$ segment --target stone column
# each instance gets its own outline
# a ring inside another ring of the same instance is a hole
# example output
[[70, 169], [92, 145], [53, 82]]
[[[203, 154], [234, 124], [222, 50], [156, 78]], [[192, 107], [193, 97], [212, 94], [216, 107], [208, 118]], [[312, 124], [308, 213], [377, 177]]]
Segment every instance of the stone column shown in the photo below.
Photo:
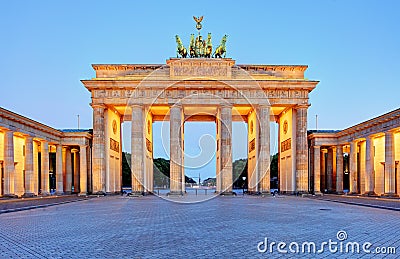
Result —
[[73, 176], [74, 180], [73, 183], [74, 189], [74, 193], [79, 193], [80, 191], [80, 172], [79, 168], [80, 164], [79, 150], [75, 149], [72, 150], [74, 158], [73, 163]]
[[258, 159], [257, 163], [258, 163], [259, 176], [260, 182], [260, 186], [259, 191], [262, 193], [270, 194], [270, 106], [261, 106], [258, 108], [259, 130], [259, 142]]
[[23, 196], [24, 197], [33, 197], [35, 196], [34, 191], [34, 187], [33, 183], [34, 177], [34, 171], [33, 150], [33, 137], [31, 136], [26, 136], [25, 139], [25, 167], [24, 165], [25, 171], [25, 192]]
[[327, 176], [326, 174], [327, 180], [327, 184], [326, 188], [328, 192], [331, 192], [332, 190], [332, 186], [333, 168], [333, 150], [332, 148], [328, 148], [327, 163]]
[[365, 195], [376, 195], [374, 191], [375, 184], [374, 181], [374, 154], [373, 141], [373, 137], [369, 135], [366, 139], [366, 166], [366, 190]]
[[67, 147], [65, 151], [66, 168], [65, 187], [65, 193], [67, 194], [71, 194], [72, 192], [72, 158], [71, 151], [70, 147]]
[[106, 148], [105, 143], [105, 128], [104, 121], [105, 105], [92, 104], [93, 110], [93, 127], [92, 162], [92, 186], [94, 194], [105, 194], [105, 184], [106, 162], [106, 158], [105, 153]]
[[144, 114], [143, 107], [139, 105], [132, 105], [132, 115], [131, 150], [132, 153], [131, 158], [132, 182], [132, 193], [135, 195], [142, 195], [144, 191], [144, 130]]
[[56, 193], [57, 195], [61, 195], [64, 193], [63, 190], [64, 181], [63, 176], [63, 149], [61, 144], [57, 144], [59, 145], [56, 145]]
[[327, 171], [326, 168], [326, 157], [327, 149], [322, 149], [321, 152], [320, 172], [321, 181], [320, 184], [322, 191], [323, 192], [325, 193], [326, 187], [327, 187], [326, 182]]
[[176, 104], [170, 108], [170, 194], [175, 195], [183, 195], [182, 187], [182, 183], [184, 180], [182, 175], [183, 165], [183, 157], [182, 136], [182, 132], [181, 127], [183, 126], [182, 115], [182, 107], [180, 104]]
[[314, 193], [317, 194], [321, 194], [321, 177], [320, 173], [321, 165], [321, 151], [320, 146], [315, 146], [313, 147], [314, 151]]
[[86, 195], [87, 193], [87, 150], [87, 146], [85, 145], [80, 145], [79, 162], [80, 160], [80, 183], [79, 194], [82, 195]]
[[395, 152], [394, 133], [389, 131], [390, 132], [385, 132], [385, 183], [385, 187], [384, 196], [397, 196], [395, 192], [395, 182], [396, 184], [395, 175]]
[[343, 146], [339, 145], [337, 146], [336, 159], [337, 165], [336, 184], [336, 191], [338, 194], [342, 194], [343, 192], [343, 152]]
[[232, 175], [232, 106], [224, 104], [220, 106], [221, 116], [221, 175], [221, 187], [222, 194], [231, 195], [232, 193], [232, 180], [233, 182]]
[[307, 106], [301, 106], [296, 108], [296, 192], [303, 193], [308, 193], [308, 155], [307, 132]]
[[356, 141], [352, 141], [351, 143], [350, 141], [350, 155], [349, 159], [350, 167], [350, 175], [349, 179], [350, 189], [350, 193], [353, 194], [358, 192], [357, 187], [357, 143]]
[[14, 176], [15, 172], [14, 159], [14, 142], [13, 140], [14, 136], [12, 131], [8, 130], [4, 131], [4, 166], [4, 195], [2, 196], [9, 197], [17, 197], [14, 193]]
[[43, 140], [44, 141], [41, 141], [41, 188], [41, 195], [45, 196], [50, 195], [49, 180], [49, 153], [48, 142]]

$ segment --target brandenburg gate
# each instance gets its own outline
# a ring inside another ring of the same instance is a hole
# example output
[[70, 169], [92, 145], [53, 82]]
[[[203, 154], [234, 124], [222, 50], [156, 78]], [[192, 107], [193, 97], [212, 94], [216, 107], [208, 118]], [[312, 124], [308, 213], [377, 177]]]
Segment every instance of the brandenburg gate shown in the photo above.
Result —
[[121, 123], [128, 121], [132, 121], [131, 148], [132, 192], [139, 194], [153, 191], [153, 141], [152, 124], [156, 121], [170, 121], [170, 194], [183, 194], [185, 190], [184, 163], [183, 159], [184, 125], [185, 121], [214, 121], [216, 125], [216, 169], [217, 193], [231, 194], [233, 181], [232, 172], [232, 121], [245, 121], [248, 125], [248, 180], [249, 192], [270, 192], [270, 121], [279, 123], [279, 149], [280, 191], [285, 193], [308, 192], [308, 178], [307, 111], [309, 104], [309, 94], [319, 82], [309, 80], [304, 77], [306, 65], [237, 65], [235, 61], [229, 58], [171, 58], [164, 64], [102, 64], [92, 65], [97, 76], [89, 80], [81, 80], [85, 87], [91, 92], [93, 113], [92, 181], [93, 193], [111, 193], [120, 191], [121, 183], [121, 138]]

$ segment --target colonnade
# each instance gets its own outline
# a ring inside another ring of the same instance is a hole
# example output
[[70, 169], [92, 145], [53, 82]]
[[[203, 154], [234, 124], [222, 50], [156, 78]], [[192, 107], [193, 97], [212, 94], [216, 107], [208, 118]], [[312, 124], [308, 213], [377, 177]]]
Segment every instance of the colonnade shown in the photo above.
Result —
[[344, 189], [350, 193], [368, 195], [398, 196], [400, 191], [400, 174], [398, 173], [400, 156], [400, 132], [397, 128], [386, 131], [372, 134], [365, 137], [355, 139], [334, 145], [312, 145], [311, 150], [313, 154], [312, 164], [314, 180], [314, 189], [315, 193], [328, 192], [343, 193]]
[[[75, 193], [84, 194], [88, 192], [88, 145], [69, 146], [59, 143], [50, 141], [4, 128], [0, 128], [0, 132], [3, 136], [0, 140], [1, 154], [0, 158], [1, 172], [1, 176], [0, 193], [2, 197], [30, 197], [38, 195], [49, 196], [52, 190], [58, 195]], [[50, 154], [55, 153], [55, 163], [50, 161]], [[55, 179], [54, 183], [49, 182]]]

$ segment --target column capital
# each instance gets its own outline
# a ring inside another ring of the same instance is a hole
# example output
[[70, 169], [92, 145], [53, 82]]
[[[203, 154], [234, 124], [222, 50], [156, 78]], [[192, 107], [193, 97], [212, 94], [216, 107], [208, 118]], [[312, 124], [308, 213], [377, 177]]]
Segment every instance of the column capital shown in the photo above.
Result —
[[231, 108], [234, 106], [230, 103], [222, 103], [218, 106], [221, 108]]
[[306, 109], [307, 109], [312, 105], [308, 104], [300, 104], [294, 107], [295, 110], [299, 109], [303, 109], [301, 108]]
[[139, 104], [135, 103], [128, 105], [132, 108], [137, 108], [144, 109], [144, 105]]
[[25, 134], [24, 136], [25, 140], [33, 141], [33, 139], [34, 137], [28, 134]]
[[93, 109], [96, 108], [104, 108], [105, 110], [106, 106], [107, 105], [103, 104], [99, 103], [101, 104], [93, 103], [92, 103], [90, 104]]
[[386, 138], [387, 135], [388, 136], [393, 136], [395, 132], [396, 131], [390, 130], [384, 132]]
[[271, 105], [267, 104], [259, 104], [255, 107], [262, 108], [266, 108], [270, 109], [271, 107]]
[[183, 106], [181, 102], [176, 102], [178, 103], [174, 103], [170, 104], [170, 109], [175, 107], [178, 108], [182, 108], [182, 106]]

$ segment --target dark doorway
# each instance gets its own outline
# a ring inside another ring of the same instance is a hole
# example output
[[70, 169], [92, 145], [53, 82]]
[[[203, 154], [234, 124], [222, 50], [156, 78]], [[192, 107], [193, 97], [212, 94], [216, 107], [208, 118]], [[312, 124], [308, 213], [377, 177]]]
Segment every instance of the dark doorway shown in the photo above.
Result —
[[347, 154], [345, 154], [343, 160], [344, 167], [343, 178], [343, 190], [348, 192], [350, 187], [350, 183], [349, 166], [349, 155]]

